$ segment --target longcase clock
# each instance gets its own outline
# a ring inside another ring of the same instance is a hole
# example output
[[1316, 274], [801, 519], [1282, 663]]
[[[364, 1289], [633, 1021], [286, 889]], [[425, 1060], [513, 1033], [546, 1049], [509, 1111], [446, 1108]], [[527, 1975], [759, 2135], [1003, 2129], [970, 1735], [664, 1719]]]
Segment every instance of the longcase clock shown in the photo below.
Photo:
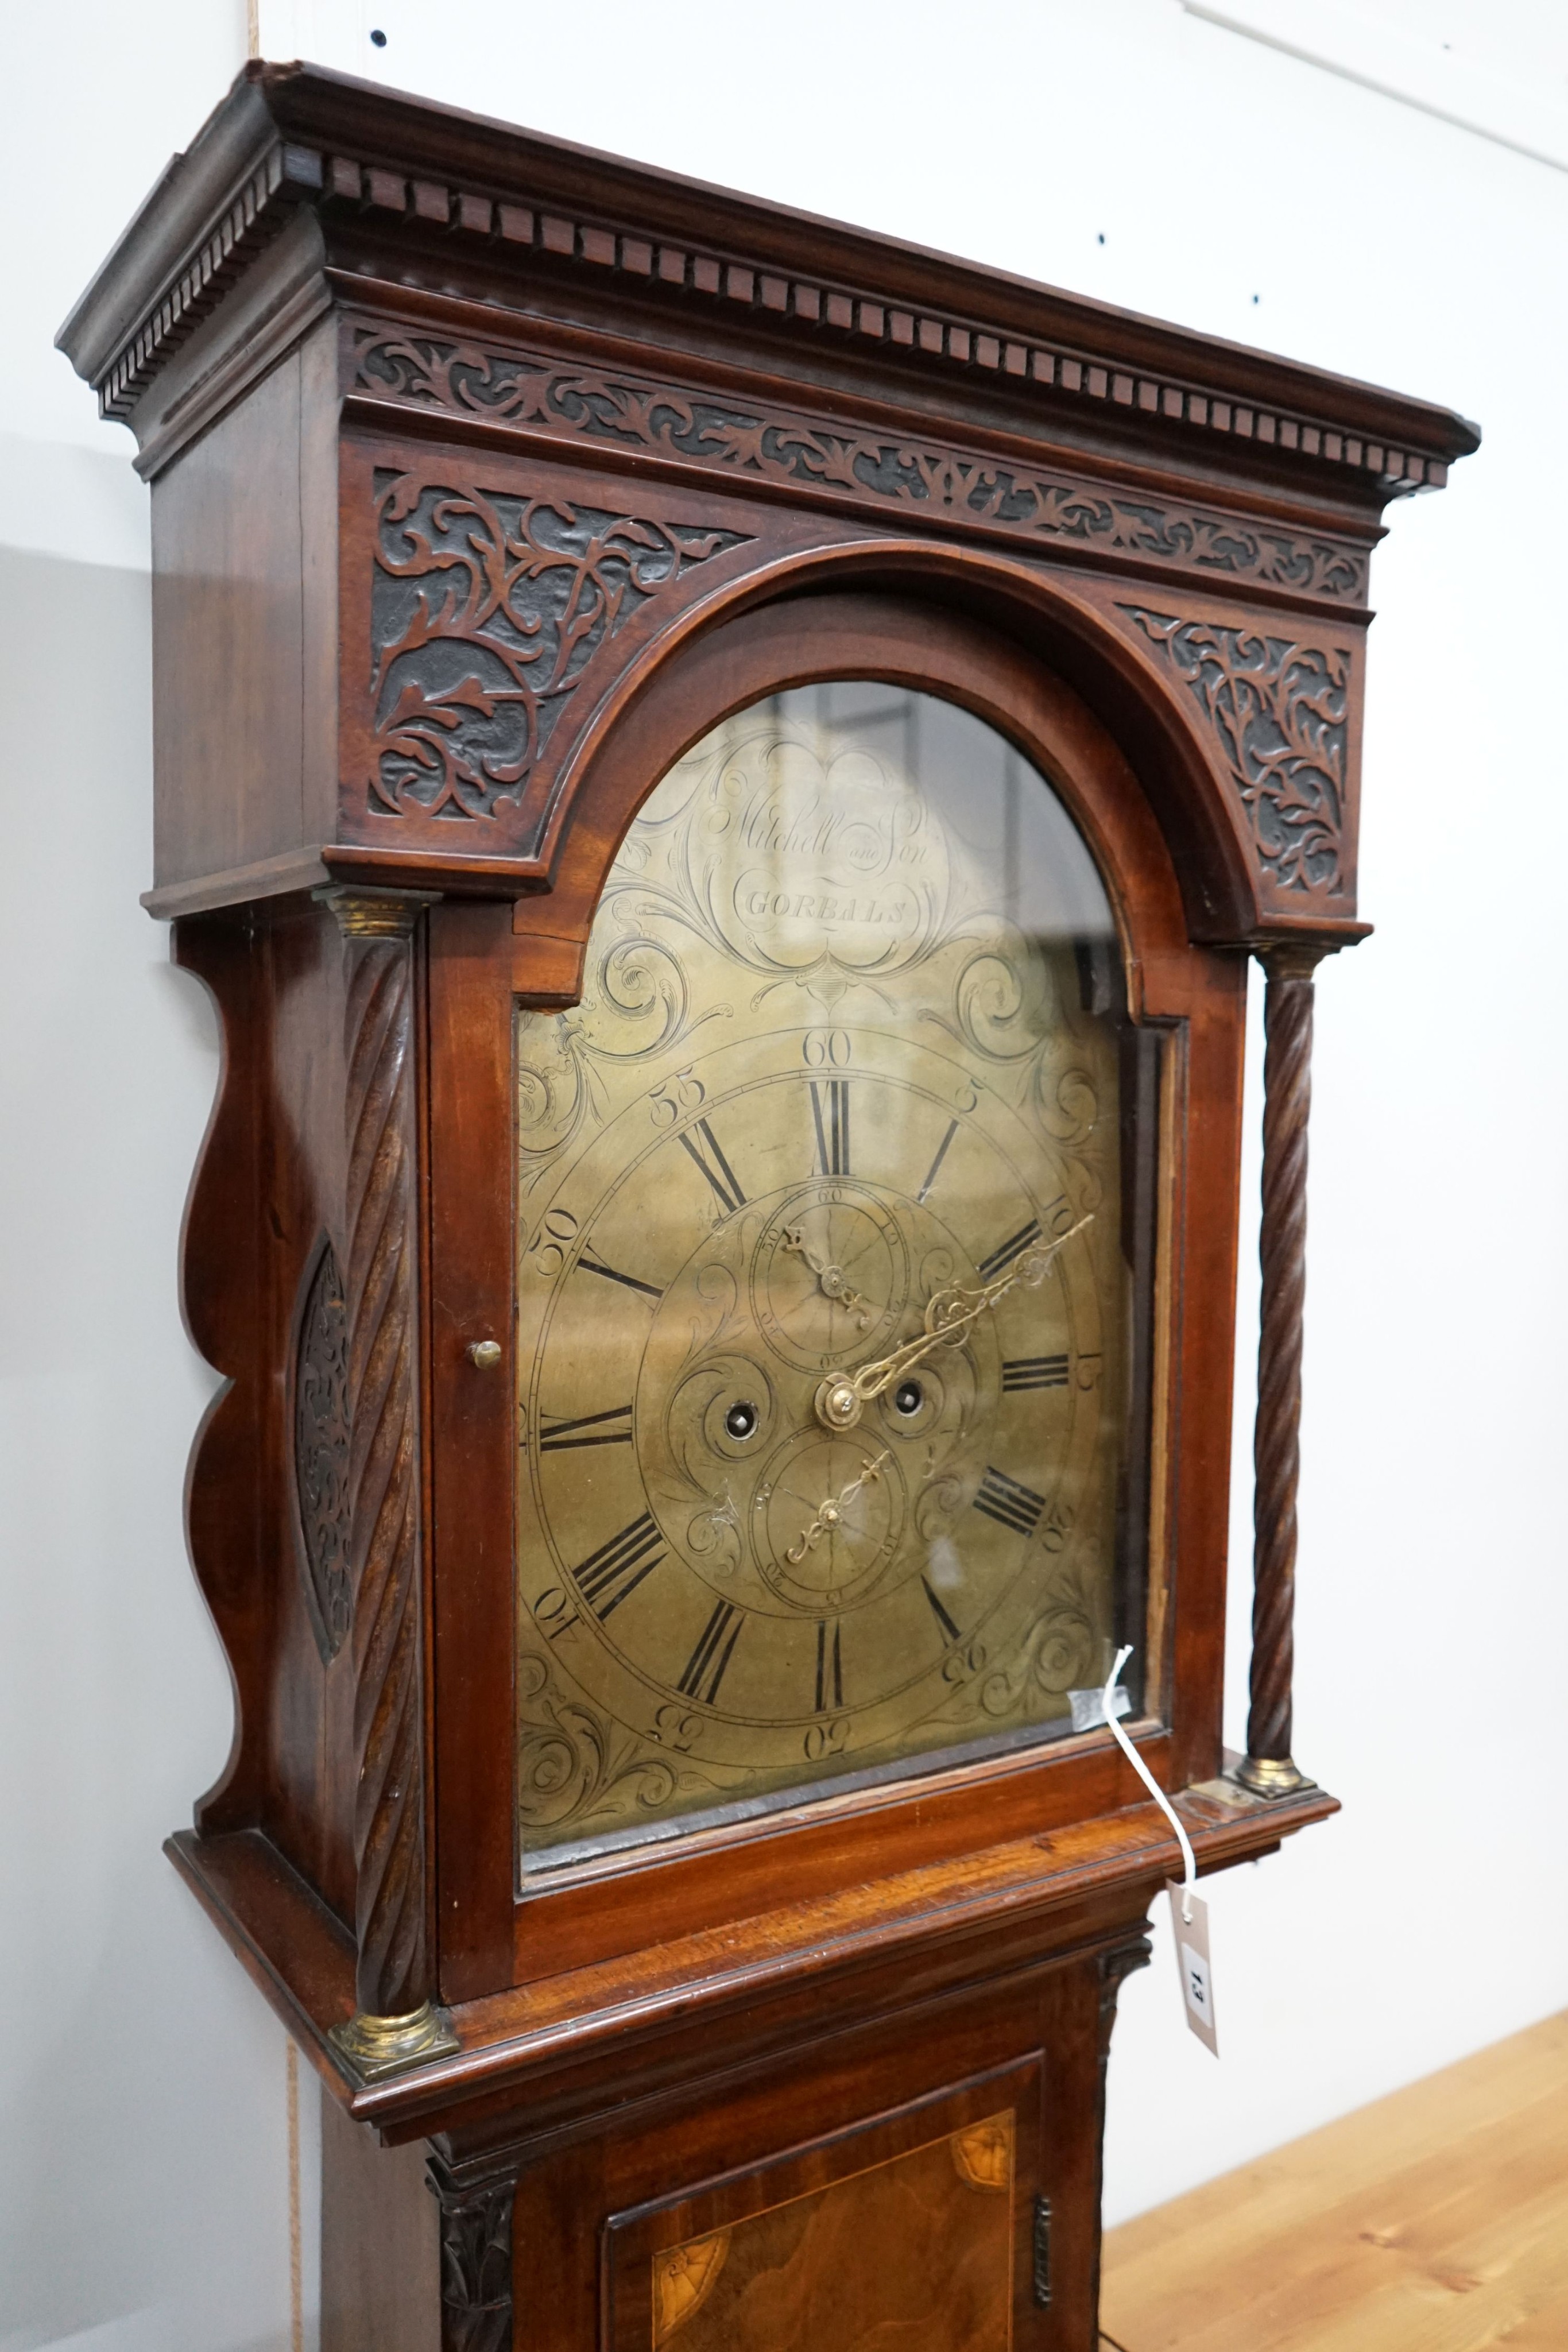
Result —
[[[222, 1013], [225, 1071], [186, 1220], [189, 1326], [226, 1384], [196, 1440], [190, 1548], [235, 1674], [235, 1748], [171, 1857], [321, 2073], [327, 2095], [326, 2342], [387, 2352], [781, 2352], [799, 2344], [1084, 2352], [1094, 2343], [1103, 2079], [1116, 1997], [1176, 1847], [1104, 1725], [1103, 1686], [1126, 1645], [1130, 1736], [1180, 1808], [1203, 1870], [1257, 1856], [1334, 1809], [1291, 1757], [1291, 1654], [1312, 971], [1356, 938], [1358, 749], [1369, 556], [1390, 498], [1437, 486], [1478, 436], [1450, 413], [824, 222], [301, 67], [251, 67], [146, 203], [61, 334], [153, 483], [158, 915]], [[1249, 959], [1266, 969], [1269, 1024], [1254, 1655], [1248, 1754], [1219, 1742], [1244, 1023]]]

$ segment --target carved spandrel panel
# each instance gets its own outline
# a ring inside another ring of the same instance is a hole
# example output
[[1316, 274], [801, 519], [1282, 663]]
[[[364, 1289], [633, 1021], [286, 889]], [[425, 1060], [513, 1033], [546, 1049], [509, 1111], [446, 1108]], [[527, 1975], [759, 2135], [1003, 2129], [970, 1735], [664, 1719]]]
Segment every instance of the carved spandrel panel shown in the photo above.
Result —
[[[1124, 1037], [1108, 904], [1086, 851], [1043, 782], [977, 721], [927, 698], [851, 687], [805, 690], [727, 721], [658, 787], [625, 841], [595, 919], [580, 1008], [518, 1016], [519, 1434], [517, 1800], [525, 1855], [563, 1858], [641, 1838], [663, 1822], [1071, 1722], [1069, 1693], [1103, 1675], [1118, 1606], [1116, 1486], [1126, 1452], [1128, 1302], [1118, 1087]], [[842, 1426], [825, 1414], [823, 1389], [842, 1376], [862, 1388]], [[810, 719], [837, 693], [862, 698], [854, 723]]]
[[370, 810], [385, 819], [416, 815], [451, 820], [455, 834], [494, 818], [501, 803], [518, 802], [550, 741], [565, 702], [579, 692], [602, 650], [641, 610], [697, 565], [743, 542], [744, 533], [696, 528], [556, 497], [492, 488], [454, 470], [449, 479], [382, 470], [374, 478], [373, 563], [370, 604], [372, 754], [366, 786]]
[[1323, 902], [1354, 899], [1354, 843], [1349, 805], [1352, 654], [1331, 639], [1256, 624], [1248, 626], [1122, 604], [1118, 612], [1192, 696], [1228, 775], [1249, 836], [1264, 899], [1282, 911], [1309, 912]]

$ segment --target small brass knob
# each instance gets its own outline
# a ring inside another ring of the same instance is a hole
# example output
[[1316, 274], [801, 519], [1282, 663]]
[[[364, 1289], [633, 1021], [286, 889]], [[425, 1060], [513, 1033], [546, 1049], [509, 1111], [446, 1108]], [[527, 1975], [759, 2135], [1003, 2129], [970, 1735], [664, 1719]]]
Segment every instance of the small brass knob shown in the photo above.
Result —
[[491, 1339], [471, 1342], [465, 1350], [469, 1360], [478, 1369], [485, 1370], [493, 1370], [501, 1362], [503, 1352], [500, 1343]]

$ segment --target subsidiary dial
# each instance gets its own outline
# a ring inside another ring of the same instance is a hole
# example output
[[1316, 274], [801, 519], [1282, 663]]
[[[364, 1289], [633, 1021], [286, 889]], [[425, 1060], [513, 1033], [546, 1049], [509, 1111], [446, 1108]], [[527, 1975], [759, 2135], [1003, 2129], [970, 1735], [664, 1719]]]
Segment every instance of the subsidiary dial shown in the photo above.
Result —
[[899, 1322], [910, 1297], [911, 1265], [908, 1244], [897, 1217], [871, 1187], [836, 1179], [792, 1191], [773, 1211], [752, 1255], [750, 1286], [753, 1310], [763, 1336], [786, 1362], [802, 1370], [819, 1371], [874, 1348]]
[[812, 1615], [843, 1609], [869, 1596], [886, 1574], [899, 1549], [908, 1508], [903, 1471], [887, 1448], [807, 1430], [789, 1439], [770, 1460], [753, 1503], [751, 1541], [761, 1576], [771, 1592], [796, 1608]]

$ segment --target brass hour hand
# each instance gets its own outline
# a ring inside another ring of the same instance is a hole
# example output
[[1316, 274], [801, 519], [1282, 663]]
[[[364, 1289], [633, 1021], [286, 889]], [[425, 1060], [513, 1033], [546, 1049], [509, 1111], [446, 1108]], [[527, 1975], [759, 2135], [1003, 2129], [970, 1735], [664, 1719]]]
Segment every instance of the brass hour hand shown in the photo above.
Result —
[[845, 1507], [862, 1489], [880, 1477], [882, 1466], [889, 1457], [884, 1448], [838, 1495], [824, 1501], [814, 1517], [795, 1543], [786, 1550], [785, 1559], [792, 1565], [798, 1565], [825, 1533], [830, 1533], [841, 1523]]
[[862, 1293], [850, 1285], [838, 1265], [825, 1259], [807, 1243], [802, 1227], [796, 1226], [784, 1230], [779, 1245], [782, 1251], [798, 1255], [814, 1276], [823, 1295], [854, 1313], [859, 1328], [863, 1330], [869, 1328], [873, 1316]]
[[1042, 1279], [1052, 1256], [1092, 1221], [1092, 1212], [1051, 1243], [1021, 1253], [1006, 1272], [977, 1291], [948, 1285], [935, 1292], [925, 1307], [923, 1331], [888, 1354], [849, 1374], [831, 1374], [820, 1383], [814, 1402], [818, 1420], [828, 1430], [843, 1431], [858, 1423], [863, 1406], [939, 1348], [958, 1344], [965, 1330], [1018, 1285], [1032, 1287]]

